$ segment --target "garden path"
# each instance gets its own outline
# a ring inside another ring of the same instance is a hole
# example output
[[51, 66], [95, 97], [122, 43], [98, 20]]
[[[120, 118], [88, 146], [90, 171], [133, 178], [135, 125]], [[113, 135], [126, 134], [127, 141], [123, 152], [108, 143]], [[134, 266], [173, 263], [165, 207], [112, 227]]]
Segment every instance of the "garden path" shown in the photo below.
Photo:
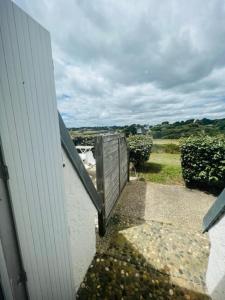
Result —
[[97, 240], [97, 253], [82, 284], [77, 297], [81, 299], [155, 299], [159, 300], [170, 299], [209, 299], [205, 291], [205, 279], [209, 250], [209, 244], [207, 234], [202, 234], [201, 228], [202, 218], [214, 200], [213, 196], [194, 190], [190, 190], [180, 186], [170, 186], [139, 181], [130, 181], [124, 190], [119, 200], [108, 228], [106, 236]]

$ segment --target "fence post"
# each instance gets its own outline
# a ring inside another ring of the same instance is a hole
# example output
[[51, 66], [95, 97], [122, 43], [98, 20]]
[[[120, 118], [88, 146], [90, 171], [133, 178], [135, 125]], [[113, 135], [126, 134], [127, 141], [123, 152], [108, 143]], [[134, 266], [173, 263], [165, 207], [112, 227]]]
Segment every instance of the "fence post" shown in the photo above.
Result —
[[127, 149], [127, 169], [128, 167], [127, 172], [127, 182], [131, 181], [130, 180], [130, 172], [129, 174], [130, 167], [129, 169], [130, 165], [130, 150], [126, 140], [126, 136], [125, 138]]
[[106, 231], [105, 209], [105, 197], [104, 178], [104, 169], [103, 150], [103, 137], [101, 136], [97, 136], [95, 144], [96, 165], [96, 175], [97, 191], [102, 201], [103, 205], [101, 213], [98, 214], [99, 236], [104, 236], [104, 235]]
[[120, 135], [118, 138], [118, 163], [119, 177], [119, 192], [121, 192], [121, 173], [120, 158]]

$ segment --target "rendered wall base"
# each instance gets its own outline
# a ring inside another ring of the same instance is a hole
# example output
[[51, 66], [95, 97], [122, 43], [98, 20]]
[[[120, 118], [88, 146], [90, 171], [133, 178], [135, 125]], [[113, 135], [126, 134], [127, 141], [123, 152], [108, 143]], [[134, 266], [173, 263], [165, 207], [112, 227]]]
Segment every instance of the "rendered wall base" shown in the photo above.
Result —
[[209, 294], [213, 300], [225, 300], [225, 215], [209, 230], [209, 236], [211, 244], [210, 254], [209, 259], [207, 272], [206, 277], [206, 283]]
[[77, 291], [94, 256], [96, 251], [96, 241], [95, 224], [96, 210], [90, 198], [78, 176], [66, 154], [64, 150], [62, 150], [63, 155], [64, 169], [64, 176], [66, 199], [66, 206], [69, 230], [70, 243], [71, 247], [72, 265], [75, 287]]

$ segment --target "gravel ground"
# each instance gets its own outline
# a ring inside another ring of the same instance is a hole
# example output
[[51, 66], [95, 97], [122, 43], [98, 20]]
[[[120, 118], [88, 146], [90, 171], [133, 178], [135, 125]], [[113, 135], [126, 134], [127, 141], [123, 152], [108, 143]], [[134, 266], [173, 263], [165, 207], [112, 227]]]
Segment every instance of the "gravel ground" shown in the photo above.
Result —
[[[127, 185], [119, 201], [108, 227], [108, 231], [104, 238], [97, 238], [97, 253], [78, 292], [77, 299], [153, 299], [157, 300], [172, 299], [210, 299], [205, 293], [205, 276], [209, 251], [208, 236], [201, 233], [201, 221], [204, 214], [214, 199], [210, 196], [204, 195], [200, 192], [192, 191], [187, 196], [188, 190], [181, 190], [177, 191], [175, 186], [176, 195], [171, 196], [167, 186], [134, 181]], [[187, 202], [183, 208], [181, 204], [176, 206], [178, 200]], [[157, 200], [153, 197], [158, 197], [160, 201], [157, 209], [156, 204]], [[171, 205], [174, 197], [174, 207]], [[180, 211], [175, 211], [177, 206]], [[204, 202], [199, 205], [198, 201]], [[153, 206], [154, 210], [149, 208]]]

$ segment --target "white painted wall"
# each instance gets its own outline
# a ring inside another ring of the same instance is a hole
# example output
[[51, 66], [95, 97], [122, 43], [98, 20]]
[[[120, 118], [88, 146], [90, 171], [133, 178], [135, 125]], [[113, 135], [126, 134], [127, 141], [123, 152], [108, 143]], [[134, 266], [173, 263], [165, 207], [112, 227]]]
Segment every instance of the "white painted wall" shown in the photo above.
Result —
[[209, 237], [211, 244], [210, 254], [209, 259], [207, 272], [206, 277], [206, 283], [208, 291], [211, 296], [213, 300], [225, 300], [225, 215], [223, 215], [221, 219], [209, 230]]
[[96, 251], [96, 244], [95, 221], [96, 216], [97, 212], [94, 206], [90, 197], [86, 191], [81, 181], [73, 167], [64, 150], [62, 149], [64, 168], [64, 177], [66, 197], [66, 208], [68, 221], [69, 231], [69, 236], [71, 249], [72, 263], [72, 267], [74, 279], [75, 287], [77, 291], [94, 256]]

